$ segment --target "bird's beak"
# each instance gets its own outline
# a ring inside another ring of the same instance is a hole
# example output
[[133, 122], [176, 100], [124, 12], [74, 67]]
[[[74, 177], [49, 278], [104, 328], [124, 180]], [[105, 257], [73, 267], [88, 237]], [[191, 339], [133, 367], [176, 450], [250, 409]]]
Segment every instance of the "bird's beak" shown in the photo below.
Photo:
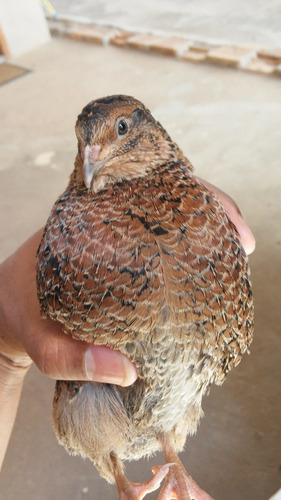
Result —
[[94, 146], [87, 145], [84, 151], [83, 174], [83, 178], [85, 186], [89, 189], [92, 187], [93, 179], [105, 162], [105, 161], [101, 160], [97, 160], [101, 150], [101, 145], [92, 145]]

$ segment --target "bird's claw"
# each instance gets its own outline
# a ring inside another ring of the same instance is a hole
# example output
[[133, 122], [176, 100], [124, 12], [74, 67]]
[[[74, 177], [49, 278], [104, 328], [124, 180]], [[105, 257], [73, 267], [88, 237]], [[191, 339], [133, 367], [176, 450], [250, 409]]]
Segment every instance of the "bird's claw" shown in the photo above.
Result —
[[141, 500], [148, 494], [158, 489], [162, 481], [167, 475], [171, 466], [176, 465], [173, 463], [167, 463], [162, 466], [156, 466], [152, 468], [153, 476], [149, 480], [144, 483], [134, 483], [127, 481], [125, 489], [119, 492], [119, 500]]
[[170, 469], [165, 481], [165, 483], [158, 497], [158, 500], [215, 500], [199, 487], [192, 477], [188, 475], [186, 471], [181, 468], [178, 464], [174, 464], [176, 465]]

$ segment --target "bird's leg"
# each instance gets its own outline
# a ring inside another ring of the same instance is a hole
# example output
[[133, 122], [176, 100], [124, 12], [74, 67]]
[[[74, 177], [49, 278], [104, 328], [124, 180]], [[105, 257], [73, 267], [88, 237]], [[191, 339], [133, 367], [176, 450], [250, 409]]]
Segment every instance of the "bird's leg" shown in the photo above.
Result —
[[119, 495], [119, 500], [141, 500], [149, 493], [155, 490], [160, 486], [161, 482], [168, 472], [172, 464], [167, 463], [163, 466], [157, 466], [152, 468], [153, 474], [152, 478], [144, 483], [134, 483], [129, 481], [125, 476], [123, 470], [122, 463], [116, 455], [112, 453], [111, 455], [111, 459], [113, 467], [115, 480]]
[[186, 471], [176, 452], [171, 434], [168, 433], [163, 435], [162, 442], [163, 451], [165, 456], [166, 462], [172, 462], [176, 465], [171, 466], [163, 487], [157, 500], [169, 500], [173, 499], [180, 500], [212, 500], [214, 499], [201, 489]]

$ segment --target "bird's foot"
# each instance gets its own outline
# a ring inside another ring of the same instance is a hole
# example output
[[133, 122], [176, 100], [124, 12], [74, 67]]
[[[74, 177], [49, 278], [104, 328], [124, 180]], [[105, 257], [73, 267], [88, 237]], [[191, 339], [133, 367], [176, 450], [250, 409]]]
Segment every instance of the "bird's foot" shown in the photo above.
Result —
[[159, 500], [213, 500], [211, 496], [201, 489], [186, 471], [175, 450], [174, 441], [173, 436], [169, 433], [162, 435], [162, 443], [164, 455], [167, 462], [172, 462], [173, 464], [169, 469], [169, 471], [166, 477], [164, 485], [159, 494], [158, 499]]
[[123, 469], [121, 463], [117, 457], [111, 457], [112, 462], [114, 467], [114, 472], [116, 484], [119, 494], [119, 500], [141, 500], [149, 493], [158, 489], [163, 479], [165, 478], [169, 471], [170, 467], [174, 465], [173, 463], [167, 463], [162, 466], [156, 466], [152, 468], [153, 476], [149, 480], [144, 483], [134, 483], [129, 481], [123, 473]]
[[188, 475], [183, 466], [181, 467], [178, 463], [170, 468], [163, 487], [158, 497], [158, 500], [213, 500], [211, 496], [201, 489], [192, 478], [190, 475]]

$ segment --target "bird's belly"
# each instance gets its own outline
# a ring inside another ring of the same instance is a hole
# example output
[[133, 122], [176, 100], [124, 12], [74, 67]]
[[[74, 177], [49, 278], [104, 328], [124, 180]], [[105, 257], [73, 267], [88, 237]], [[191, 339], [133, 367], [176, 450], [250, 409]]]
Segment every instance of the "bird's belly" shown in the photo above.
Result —
[[124, 399], [125, 409], [130, 411], [130, 420], [133, 430], [125, 450], [118, 455], [123, 459], [138, 459], [144, 455], [150, 455], [161, 448], [160, 441], [162, 435], [170, 431], [174, 433], [178, 449], [183, 447], [187, 434], [195, 434], [202, 413], [201, 406], [202, 397], [208, 387], [211, 374], [206, 378], [203, 373], [204, 369], [204, 358], [194, 365], [192, 362], [188, 365], [173, 363], [166, 367], [159, 368], [156, 361], [154, 370], [153, 387], [148, 387], [146, 382], [152, 379], [138, 380], [128, 391], [128, 401], [133, 400], [134, 404], [129, 409]]
[[[140, 377], [133, 386], [121, 390], [125, 407], [136, 429], [154, 429], [154, 432], [168, 431], [173, 429], [184, 416], [195, 408], [201, 408], [202, 397], [208, 387], [213, 380], [214, 374], [214, 366], [212, 357], [205, 353], [203, 348], [198, 351], [196, 342], [192, 341], [188, 344], [182, 345], [171, 338], [167, 342], [167, 337], [163, 346], [163, 341], [140, 346], [138, 354], [138, 346], [133, 359], [136, 365]], [[194, 428], [188, 430], [192, 433], [196, 430], [197, 422], [195, 418]]]
[[189, 372], [193, 369], [193, 365], [184, 369], [177, 369], [177, 367], [170, 367], [178, 372], [172, 375], [169, 369], [165, 380], [161, 381], [161, 377], [159, 384], [155, 380], [155, 385], [152, 391], [146, 391], [140, 405], [135, 405], [131, 415], [131, 418], [135, 426], [141, 429], [145, 429], [151, 427], [155, 429], [166, 431], [171, 430], [185, 414], [190, 407], [201, 405], [201, 401], [204, 391], [202, 382], [197, 375], [189, 376]]
[[[97, 466], [104, 456], [114, 452], [122, 459], [138, 459], [145, 455], [150, 455], [161, 448], [160, 437], [164, 433], [172, 430], [179, 435], [180, 443], [179, 448], [183, 446], [187, 432], [192, 435], [196, 430], [201, 414], [201, 403], [202, 397], [211, 380], [212, 374], [210, 369], [208, 356], [196, 351], [192, 345], [184, 351], [174, 342], [160, 347], [159, 343], [144, 345], [137, 349], [135, 359], [140, 376], [132, 386], [124, 388], [107, 384], [87, 383], [79, 382], [79, 390], [73, 391], [72, 387], [74, 382], [57, 382], [57, 397], [54, 403], [54, 414], [57, 424], [57, 437], [71, 453], [77, 453], [91, 458]], [[140, 352], [145, 356], [145, 363], [142, 363]], [[167, 357], [167, 347], [171, 357]]]

